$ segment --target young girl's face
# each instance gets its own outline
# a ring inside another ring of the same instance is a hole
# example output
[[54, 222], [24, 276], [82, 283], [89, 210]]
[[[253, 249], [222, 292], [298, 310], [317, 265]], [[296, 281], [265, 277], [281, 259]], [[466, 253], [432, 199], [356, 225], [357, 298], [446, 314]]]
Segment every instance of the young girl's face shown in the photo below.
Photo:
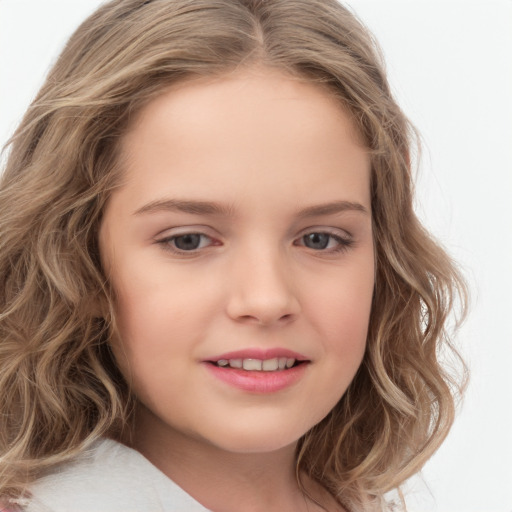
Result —
[[265, 452], [293, 445], [298, 438], [327, 415], [343, 395], [361, 363], [365, 347], [374, 281], [374, 260], [369, 182], [370, 161], [350, 118], [333, 98], [318, 86], [298, 81], [276, 71], [255, 68], [220, 78], [185, 83], [172, 88], [147, 106], [122, 141], [123, 185], [111, 196], [100, 232], [102, 260], [116, 292], [118, 335], [111, 343], [119, 365], [140, 401], [135, 442], [161, 444], [163, 439], [189, 441], [233, 452]]

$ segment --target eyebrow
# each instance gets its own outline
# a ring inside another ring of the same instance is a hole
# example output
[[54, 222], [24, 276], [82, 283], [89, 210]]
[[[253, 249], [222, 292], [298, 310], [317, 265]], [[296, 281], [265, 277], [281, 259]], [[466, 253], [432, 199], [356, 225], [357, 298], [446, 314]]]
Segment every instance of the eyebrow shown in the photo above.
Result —
[[311, 206], [303, 209], [298, 213], [298, 218], [307, 218], [319, 216], [331, 215], [348, 211], [354, 211], [369, 214], [368, 208], [359, 203], [348, 201], [334, 201], [324, 204]]
[[228, 216], [232, 215], [233, 211], [231, 207], [218, 203], [206, 201], [163, 199], [150, 202], [134, 212], [134, 215], [163, 212], [180, 212], [198, 215], [211, 215]]
[[[190, 200], [166, 199], [153, 201], [143, 206], [134, 212], [134, 215], [149, 214], [163, 212], [179, 212], [197, 215], [218, 216], [233, 216], [235, 210], [230, 206], [215, 202]], [[297, 217], [304, 219], [319, 216], [332, 215], [348, 211], [354, 211], [369, 214], [368, 209], [361, 204], [356, 202], [346, 201], [334, 201], [328, 203], [306, 207], [298, 212]]]

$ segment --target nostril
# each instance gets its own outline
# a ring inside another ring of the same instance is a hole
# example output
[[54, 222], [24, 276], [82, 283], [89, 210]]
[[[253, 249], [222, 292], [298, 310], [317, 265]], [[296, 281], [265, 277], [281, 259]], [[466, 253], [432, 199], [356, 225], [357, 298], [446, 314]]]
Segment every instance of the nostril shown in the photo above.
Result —
[[269, 325], [275, 323], [283, 324], [292, 321], [300, 312], [300, 305], [295, 294], [288, 290], [282, 289], [278, 290], [266, 289], [262, 290], [255, 286], [248, 289], [239, 284], [237, 290], [229, 297], [226, 310], [229, 317], [239, 322], [264, 324]]
[[237, 322], [242, 322], [259, 324], [263, 324], [284, 323], [292, 321], [295, 315], [293, 314], [285, 314], [280, 316], [278, 315], [274, 316], [268, 315], [269, 316], [263, 315], [241, 315], [236, 318]]

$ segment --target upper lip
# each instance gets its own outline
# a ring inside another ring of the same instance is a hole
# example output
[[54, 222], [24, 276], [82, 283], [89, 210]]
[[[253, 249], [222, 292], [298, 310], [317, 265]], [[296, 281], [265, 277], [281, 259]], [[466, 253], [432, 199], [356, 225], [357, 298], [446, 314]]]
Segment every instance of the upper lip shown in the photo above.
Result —
[[307, 357], [297, 352], [282, 348], [260, 349], [262, 348], [248, 348], [234, 351], [228, 352], [205, 359], [205, 361], [216, 362], [220, 360], [241, 359], [251, 359], [266, 360], [283, 357], [290, 359], [294, 359], [298, 361], [310, 361]]

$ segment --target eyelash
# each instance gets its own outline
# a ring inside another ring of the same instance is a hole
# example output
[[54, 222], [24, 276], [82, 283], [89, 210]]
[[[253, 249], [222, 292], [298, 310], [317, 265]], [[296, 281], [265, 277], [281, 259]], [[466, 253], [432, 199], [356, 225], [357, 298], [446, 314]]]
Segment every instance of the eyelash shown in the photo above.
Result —
[[[184, 250], [177, 247], [172, 244], [178, 239], [193, 236], [199, 236], [204, 240], [205, 238], [211, 241], [213, 241], [212, 237], [209, 236], [203, 233], [195, 232], [190, 232], [171, 236], [160, 240], [157, 240], [156, 243], [162, 246], [163, 249], [172, 253], [185, 256], [190, 255], [194, 255], [203, 248], [211, 246], [211, 242], [208, 245], [190, 250]], [[215, 245], [220, 245], [218, 244], [212, 244]]]
[[[311, 231], [304, 234], [295, 241], [294, 240], [294, 245], [302, 246], [310, 249], [316, 252], [322, 253], [333, 254], [344, 252], [354, 245], [354, 240], [348, 236], [344, 237], [327, 231]], [[313, 249], [307, 246], [303, 243], [297, 243], [297, 241], [303, 241], [307, 237], [312, 235], [324, 235], [328, 236], [330, 240], [329, 240], [328, 244], [333, 240], [337, 242], [337, 246], [333, 248], [325, 249]]]
[[[354, 245], [354, 241], [349, 236], [345, 237], [331, 233], [327, 231], [309, 231], [294, 241], [293, 245], [298, 246], [305, 247], [317, 253], [332, 254], [341, 253], [346, 251]], [[170, 236], [156, 241], [164, 250], [178, 255], [189, 256], [196, 255], [201, 249], [222, 244], [218, 243], [210, 243], [215, 242], [213, 238], [203, 233], [197, 232], [189, 232]], [[178, 249], [174, 244], [177, 239], [192, 236], [199, 236], [204, 240], [205, 238], [210, 240], [209, 244], [204, 246], [189, 250]], [[326, 235], [329, 237], [328, 246], [332, 240], [336, 241], [337, 247], [326, 249], [314, 249], [308, 246], [303, 242], [306, 237], [313, 235]]]

